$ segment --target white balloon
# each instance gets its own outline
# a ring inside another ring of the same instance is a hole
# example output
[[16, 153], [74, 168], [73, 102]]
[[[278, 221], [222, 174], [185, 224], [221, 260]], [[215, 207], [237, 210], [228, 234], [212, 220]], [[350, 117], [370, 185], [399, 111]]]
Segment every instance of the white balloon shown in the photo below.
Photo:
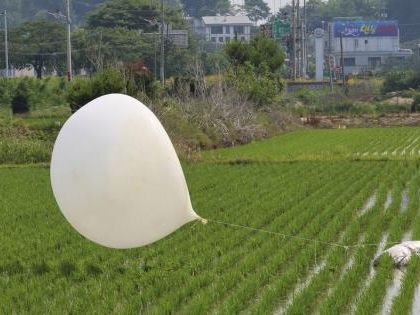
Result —
[[167, 134], [157, 118], [149, 109], [136, 99], [122, 94], [110, 94], [96, 99], [87, 104], [70, 117], [61, 130], [54, 145], [51, 163], [51, 181], [54, 195], [63, 214], [72, 226], [81, 234], [92, 241], [111, 248], [131, 248], [150, 244], [168, 235], [186, 223], [200, 218], [193, 210], [183, 172], [174, 148]]

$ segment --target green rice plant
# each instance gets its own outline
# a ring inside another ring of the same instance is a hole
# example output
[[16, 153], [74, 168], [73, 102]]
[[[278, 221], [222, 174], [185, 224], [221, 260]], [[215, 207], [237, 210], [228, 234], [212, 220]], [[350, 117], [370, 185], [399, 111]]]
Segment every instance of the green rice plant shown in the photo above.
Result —
[[[417, 185], [419, 179], [417, 173], [414, 173], [415, 175], [411, 183], [410, 192], [410, 202], [409, 211], [402, 213], [398, 210], [401, 204], [400, 198], [395, 198], [393, 205], [387, 213], [388, 218], [393, 216], [389, 229], [389, 243], [398, 242], [402, 237], [405, 231], [408, 231], [413, 225], [414, 221], [420, 220], [420, 216], [418, 214], [419, 203]], [[394, 270], [385, 264], [386, 268], [379, 268], [374, 278], [369, 286], [365, 291], [357, 305], [356, 314], [367, 314], [377, 311], [383, 303], [383, 301], [386, 291], [386, 289], [390, 284], [394, 276]], [[397, 186], [397, 192], [399, 192], [397, 196], [401, 196], [403, 188], [402, 186]], [[380, 260], [387, 260], [387, 255]], [[398, 213], [397, 217], [394, 213]]]
[[[269, 243], [267, 244], [263, 244], [263, 246], [259, 248], [259, 251], [266, 254], [276, 253], [275, 257], [279, 259], [284, 262], [289, 258], [287, 253], [288, 253], [298, 246], [297, 248], [299, 248], [305, 244], [305, 242], [299, 241], [288, 240], [286, 238], [282, 247], [281, 250], [276, 252], [276, 246], [271, 246], [271, 248], [268, 247]], [[323, 220], [322, 211], [319, 216], [317, 216], [315, 222], [308, 222], [308, 220], [304, 215], [299, 216], [299, 220], [307, 224], [307, 228], [303, 231], [309, 231], [306, 233], [319, 233], [319, 231], [315, 228], [320, 226], [319, 222]], [[233, 286], [237, 287], [239, 281], [234, 278], [231, 281], [231, 285], [226, 286], [227, 282], [223, 281], [222, 283], [225, 287], [218, 289], [213, 287], [219, 296], [223, 292], [230, 290], [234, 287]], [[258, 260], [252, 263], [248, 264], [249, 275], [254, 275], [258, 276], [258, 273], [256, 273], [255, 266], [258, 266], [257, 262], [264, 261], [266, 256], [258, 255]], [[324, 212], [324, 216], [331, 215], [331, 213], [334, 213], [334, 209], [331, 204], [331, 208], [327, 208]], [[203, 304], [199, 300], [192, 305], [198, 306], [202, 311]], [[310, 234], [303, 234], [299, 233], [298, 235], [303, 237], [310, 238]], [[189, 312], [194, 312], [198, 310], [193, 308], [193, 309], [182, 310], [184, 311]], [[226, 302], [222, 304], [227, 307], [230, 302]], [[350, 195], [354, 192], [349, 190], [348, 194]], [[241, 277], [246, 276], [239, 274], [236, 276]], [[260, 281], [264, 281], [264, 278], [260, 278]], [[245, 261], [245, 266], [247, 266], [247, 261]], [[311, 212], [316, 213], [313, 209]], [[210, 307], [205, 304], [207, 308]], [[301, 230], [298, 227], [297, 230]], [[344, 200], [345, 196], [342, 197]], [[257, 253], [254, 251], [255, 255]], [[334, 190], [332, 193], [334, 194]]]
[[411, 260], [404, 275], [402, 282], [402, 286], [398, 296], [394, 299], [392, 305], [391, 314], [399, 315], [402, 314], [411, 314], [412, 305], [415, 292], [417, 286], [420, 279], [419, 273], [420, 269], [420, 259], [418, 256], [414, 255]]
[[[107, 249], [86, 240], [74, 231], [59, 212], [51, 192], [48, 168], [0, 166], [0, 253], [0, 313], [145, 313], [149, 314], [176, 313], [241, 313], [266, 314], [278, 311], [286, 298], [293, 297], [289, 308], [283, 308], [289, 313], [346, 313], [354, 303], [356, 313], [377, 312], [382, 303], [386, 288], [393, 276], [393, 266], [382, 260], [370, 283], [363, 287], [377, 247], [351, 247], [346, 251], [329, 243], [348, 245], [360, 242], [377, 243], [384, 233], [389, 234], [388, 243], [400, 240], [405, 231], [413, 230], [414, 236], [419, 235], [420, 225], [417, 213], [419, 207], [420, 165], [416, 153], [420, 148], [420, 137], [416, 128], [390, 128], [365, 130], [301, 131], [263, 142], [227, 150], [215, 159], [205, 154], [202, 163], [187, 162], [183, 164], [194, 208], [202, 217], [211, 219], [206, 226], [194, 221], [151, 246], [123, 251]], [[61, 121], [60, 114], [44, 117], [40, 109], [39, 116], [20, 120], [16, 119], [6, 128], [22, 128], [23, 137], [1, 137], [17, 146], [5, 145], [0, 155], [6, 163], [48, 161], [51, 139], [41, 133], [46, 129], [57, 132], [56, 121]], [[414, 284], [406, 279], [393, 307], [402, 310], [407, 308], [412, 298]], [[36, 155], [37, 150], [27, 147], [20, 153], [19, 148], [29, 136], [45, 155]], [[376, 204], [362, 215], [360, 209], [375, 192], [377, 199]], [[408, 192], [409, 199], [407, 211], [400, 211], [403, 190]], [[310, 278], [306, 287], [293, 296], [298, 284]], [[390, 190], [393, 197], [391, 205], [384, 211], [384, 205]], [[322, 261], [326, 265], [312, 276], [312, 271]], [[386, 150], [392, 153], [390, 158], [378, 156]], [[276, 236], [247, 227], [280, 233]]]
[[[327, 261], [326, 265], [327, 267], [318, 274], [311, 282], [308, 287], [301, 292], [294, 300], [288, 311], [288, 314], [297, 314], [309, 311], [323, 298], [319, 296], [326, 293], [325, 289], [328, 285], [331, 286], [331, 282], [336, 281], [336, 276], [340, 274], [346, 260], [344, 256], [339, 250], [335, 250]], [[352, 282], [355, 277], [353, 270], [359, 265], [360, 257], [364, 257], [362, 253], [363, 249], [362, 247], [355, 255], [355, 261], [349, 273], [346, 273], [340, 282], [340, 284], [344, 282], [341, 292], [345, 291], [342, 297], [338, 292], [334, 299], [334, 291], [333, 291], [330, 299], [327, 298], [321, 306], [321, 312], [332, 313], [339, 313], [343, 311], [337, 307], [343, 308], [350, 305], [348, 302], [351, 297], [352, 289], [347, 287], [345, 283], [346, 281]], [[353, 232], [354, 237], [363, 231], [363, 225], [359, 225], [355, 224]], [[383, 219], [377, 211], [376, 218], [377, 223], [371, 223], [372, 226], [382, 226], [379, 224]], [[370, 211], [361, 218], [362, 219], [370, 214], [374, 214], [374, 212]], [[398, 200], [393, 203], [395, 206], [399, 204]], [[368, 230], [366, 239], [370, 238], [369, 232]], [[337, 300], [337, 295], [340, 298]], [[355, 222], [361, 224], [361, 223], [357, 221]], [[346, 295], [348, 300], [346, 302]], [[351, 233], [352, 229], [348, 232]]]
[[420, 156], [420, 129], [412, 127], [394, 127], [392, 128], [375, 128], [339, 129], [301, 130], [278, 136], [262, 142], [254, 142], [250, 144], [234, 148], [229, 148], [207, 151], [202, 154], [204, 160], [209, 161], [263, 160], [280, 161], [323, 160], [417, 160]]

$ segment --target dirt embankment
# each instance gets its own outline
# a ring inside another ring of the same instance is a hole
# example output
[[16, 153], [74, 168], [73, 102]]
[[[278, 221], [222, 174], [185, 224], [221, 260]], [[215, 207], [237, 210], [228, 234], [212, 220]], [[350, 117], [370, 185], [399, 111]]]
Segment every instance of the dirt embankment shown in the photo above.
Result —
[[306, 117], [300, 118], [303, 124], [319, 128], [336, 128], [359, 127], [379, 127], [402, 126], [420, 126], [420, 113], [400, 113], [396, 114], [373, 115], [349, 116], [345, 117], [341, 116], [318, 116]]

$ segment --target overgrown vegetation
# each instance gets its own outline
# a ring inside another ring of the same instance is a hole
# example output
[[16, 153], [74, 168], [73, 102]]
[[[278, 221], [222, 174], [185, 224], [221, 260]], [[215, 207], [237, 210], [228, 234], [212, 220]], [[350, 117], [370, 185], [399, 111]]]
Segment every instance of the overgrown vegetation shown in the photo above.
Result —
[[225, 45], [225, 51], [230, 61], [231, 65], [228, 69], [226, 79], [227, 83], [234, 87], [238, 93], [245, 95], [247, 99], [255, 103], [260, 106], [265, 105], [272, 104], [281, 93], [283, 88], [280, 72], [284, 62], [284, 53], [274, 41], [264, 36], [256, 36], [248, 43], [239, 40], [235, 40]]
[[386, 74], [384, 83], [383, 88], [383, 93], [400, 91], [412, 89], [420, 89], [420, 71], [392, 71]]

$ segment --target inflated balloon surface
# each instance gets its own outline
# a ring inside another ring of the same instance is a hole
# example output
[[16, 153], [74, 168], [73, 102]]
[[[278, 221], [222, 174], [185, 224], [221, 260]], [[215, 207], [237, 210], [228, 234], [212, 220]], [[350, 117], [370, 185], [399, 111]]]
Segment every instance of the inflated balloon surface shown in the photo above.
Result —
[[71, 225], [81, 234], [92, 241], [111, 248], [129, 248], [138, 247], [152, 243], [166, 236], [188, 222], [200, 218], [192, 209], [188, 190], [181, 166], [171, 141], [158, 119], [148, 108], [136, 99], [120, 94], [111, 94], [94, 99], [70, 117], [61, 130], [54, 146], [51, 164], [51, 181], [54, 194], [60, 209]]

